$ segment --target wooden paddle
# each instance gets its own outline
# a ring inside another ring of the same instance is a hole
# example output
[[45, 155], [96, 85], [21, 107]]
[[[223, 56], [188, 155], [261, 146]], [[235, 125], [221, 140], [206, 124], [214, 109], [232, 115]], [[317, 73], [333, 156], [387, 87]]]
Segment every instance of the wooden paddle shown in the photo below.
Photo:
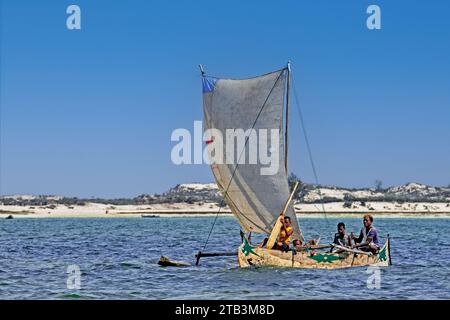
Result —
[[273, 247], [276, 241], [280, 231], [283, 224], [281, 221], [281, 218], [284, 218], [285, 214], [288, 209], [290, 204], [297, 189], [299, 184], [298, 180], [294, 186], [293, 190], [290, 195], [287, 201], [286, 202], [282, 212], [278, 218], [272, 230], [266, 245], [267, 248], [270, 249]]

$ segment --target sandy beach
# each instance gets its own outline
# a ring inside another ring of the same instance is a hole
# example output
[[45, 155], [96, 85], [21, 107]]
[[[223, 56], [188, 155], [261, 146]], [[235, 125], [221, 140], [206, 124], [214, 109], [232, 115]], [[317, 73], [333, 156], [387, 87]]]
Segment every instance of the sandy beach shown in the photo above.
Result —
[[[5, 217], [11, 215], [15, 218], [25, 217], [38, 218], [77, 218], [90, 217], [103, 218], [126, 217], [140, 217], [144, 214], [169, 216], [192, 215], [216, 215], [219, 209], [216, 203], [203, 203], [193, 204], [181, 203], [146, 205], [112, 205], [89, 202], [84, 205], [79, 205], [71, 206], [58, 204], [47, 206], [34, 206], [0, 205], [0, 217]], [[394, 216], [450, 216], [450, 203], [404, 203], [403, 204], [387, 202], [368, 202], [363, 205], [355, 203], [349, 208], [344, 206], [343, 202], [333, 202], [324, 204], [324, 208], [327, 215], [351, 215], [369, 213], [375, 215]], [[323, 209], [321, 204], [295, 204], [295, 209], [297, 214], [310, 216], [323, 215]], [[224, 207], [219, 210], [221, 215], [232, 214], [228, 207]]]

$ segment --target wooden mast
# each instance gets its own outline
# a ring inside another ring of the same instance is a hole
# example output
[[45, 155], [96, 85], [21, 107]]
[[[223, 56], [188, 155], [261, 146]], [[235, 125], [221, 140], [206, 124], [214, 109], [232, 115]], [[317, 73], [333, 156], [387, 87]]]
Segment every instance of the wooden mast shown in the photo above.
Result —
[[288, 129], [289, 107], [290, 87], [290, 74], [291, 72], [290, 61], [288, 61], [287, 66], [287, 70], [288, 74], [287, 79], [287, 83], [286, 104], [285, 125], [285, 169], [287, 176], [288, 174]]

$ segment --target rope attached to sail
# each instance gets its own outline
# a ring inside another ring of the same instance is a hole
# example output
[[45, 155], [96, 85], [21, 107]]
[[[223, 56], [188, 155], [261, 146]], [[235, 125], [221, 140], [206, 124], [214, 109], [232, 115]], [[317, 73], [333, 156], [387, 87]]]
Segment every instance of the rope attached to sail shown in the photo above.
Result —
[[315, 181], [318, 188], [318, 193], [323, 213], [325, 217], [327, 223], [329, 223], [325, 208], [322, 194], [320, 188], [319, 180], [310, 145], [302, 112], [300, 105], [296, 87], [294, 78], [291, 74], [295, 101], [301, 124], [301, 126], [304, 138], [308, 153], [309, 159], [312, 169]]

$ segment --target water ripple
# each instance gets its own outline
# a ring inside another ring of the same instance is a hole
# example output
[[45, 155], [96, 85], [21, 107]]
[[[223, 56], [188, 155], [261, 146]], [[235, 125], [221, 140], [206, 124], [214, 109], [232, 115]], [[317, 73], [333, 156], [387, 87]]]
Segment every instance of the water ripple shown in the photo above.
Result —
[[[0, 299], [341, 299], [450, 299], [450, 233], [435, 230], [450, 231], [450, 219], [414, 219], [380, 218], [376, 220], [376, 225], [383, 234], [391, 233], [393, 266], [381, 270], [381, 289], [369, 291], [366, 284], [368, 275], [365, 267], [341, 270], [316, 270], [261, 268], [239, 269], [235, 257], [202, 259], [201, 265], [182, 268], [162, 268], [155, 264], [162, 254], [178, 260], [194, 261], [194, 255], [202, 246], [213, 219], [209, 217], [187, 218], [172, 218], [138, 219], [24, 219], [0, 220]], [[232, 217], [220, 217], [207, 248], [212, 251], [235, 251], [239, 243], [239, 227]], [[301, 224], [308, 238], [320, 234], [326, 243], [334, 232], [336, 223], [341, 220], [345, 222], [348, 230], [358, 231], [361, 223], [360, 219], [352, 218], [334, 219], [302, 218]], [[79, 266], [81, 273], [81, 289], [67, 289], [68, 278], [67, 268], [70, 264]]]

